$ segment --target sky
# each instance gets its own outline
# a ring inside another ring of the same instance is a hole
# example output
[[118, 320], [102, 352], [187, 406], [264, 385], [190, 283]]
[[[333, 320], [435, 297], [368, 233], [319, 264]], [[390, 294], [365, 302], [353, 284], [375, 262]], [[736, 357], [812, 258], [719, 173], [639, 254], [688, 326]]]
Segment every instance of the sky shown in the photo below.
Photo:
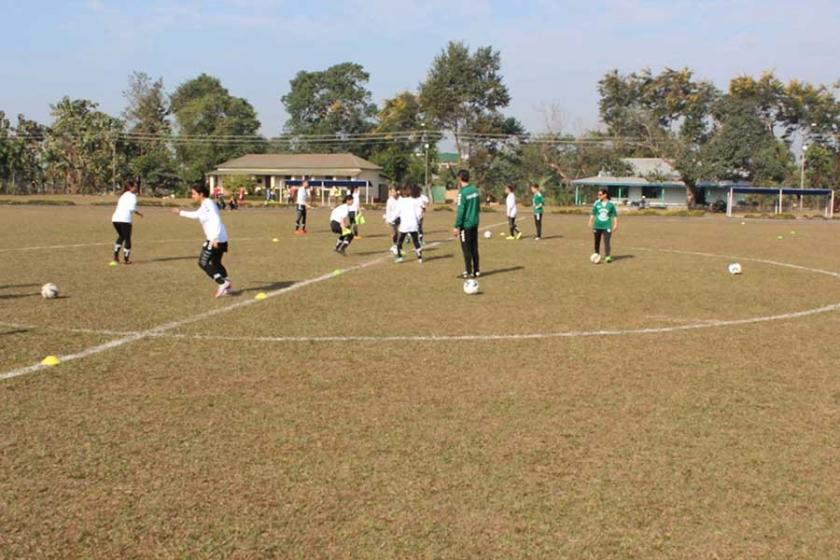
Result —
[[124, 92], [131, 72], [140, 71], [163, 80], [168, 92], [203, 72], [216, 76], [233, 95], [247, 99], [256, 109], [265, 135], [280, 134], [286, 117], [281, 101], [297, 71], [319, 71], [341, 62], [360, 63], [370, 75], [368, 86], [377, 104], [403, 90], [417, 91], [434, 59], [450, 41], [462, 41], [471, 48], [490, 45], [501, 54], [503, 76], [513, 99], [505, 113], [520, 120], [528, 130], [579, 133], [599, 127], [597, 81], [607, 72], [690, 67], [698, 78], [711, 80], [723, 90], [733, 76], [773, 70], [781, 80], [798, 79], [831, 86], [840, 79], [840, 0], [657, 0], [523, 1], [467, 0], [348, 0], [343, 2], [268, 0], [0, 0], [0, 110], [13, 117], [20, 113], [43, 123], [51, 122], [49, 106], [65, 96], [94, 100], [106, 112], [118, 116], [125, 108]]

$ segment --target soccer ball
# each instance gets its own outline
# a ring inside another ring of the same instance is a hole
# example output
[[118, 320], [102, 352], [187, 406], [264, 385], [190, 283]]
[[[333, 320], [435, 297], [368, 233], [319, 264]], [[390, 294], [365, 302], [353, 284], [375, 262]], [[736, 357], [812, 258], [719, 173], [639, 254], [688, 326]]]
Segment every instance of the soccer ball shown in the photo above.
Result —
[[740, 264], [738, 263], [733, 263], [728, 266], [728, 270], [730, 274], [734, 275], [741, 274], [742, 272], [742, 268]]
[[47, 299], [51, 299], [56, 298], [59, 294], [59, 289], [55, 284], [51, 283], [46, 283], [48, 284], [43, 285], [41, 289], [41, 294], [43, 298]]
[[597, 264], [601, 262], [601, 257], [599, 253], [594, 253], [590, 256], [590, 260], [593, 264]]
[[492, 236], [492, 232], [488, 230], [484, 232], [484, 236], [486, 239], [490, 239]]
[[478, 293], [479, 289], [479, 284], [477, 280], [473, 279], [469, 279], [464, 282], [463, 289], [464, 293], [468, 295], [473, 295]]

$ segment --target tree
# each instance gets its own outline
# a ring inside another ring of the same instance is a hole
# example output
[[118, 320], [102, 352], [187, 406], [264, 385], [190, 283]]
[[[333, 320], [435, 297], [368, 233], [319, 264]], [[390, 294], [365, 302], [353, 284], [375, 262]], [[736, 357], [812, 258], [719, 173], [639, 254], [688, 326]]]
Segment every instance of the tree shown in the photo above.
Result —
[[[480, 185], [488, 176], [498, 182], [498, 175], [489, 171], [496, 155], [501, 154], [510, 155], [512, 146], [504, 136], [511, 134], [520, 134], [524, 132], [520, 123], [514, 119], [506, 119], [500, 111], [510, 103], [510, 95], [502, 79], [500, 53], [489, 46], [477, 48], [472, 55], [468, 47], [460, 42], [450, 42], [446, 48], [435, 58], [425, 80], [420, 87], [420, 104], [430, 126], [450, 132], [454, 138], [459, 161], [468, 160], [476, 181]], [[497, 135], [501, 140], [486, 140], [491, 135]]]
[[261, 153], [265, 151], [265, 140], [258, 135], [260, 123], [252, 106], [245, 99], [233, 97], [217, 78], [205, 74], [201, 75], [180, 85], [170, 98], [170, 109], [176, 120], [179, 135], [174, 138], [181, 176], [184, 181], [191, 184], [203, 182], [205, 174], [226, 160], [250, 153]]
[[[378, 115], [378, 124], [374, 132], [384, 135], [384, 140], [374, 147], [370, 160], [383, 167], [383, 174], [398, 184], [424, 184], [426, 173], [426, 156], [431, 161], [435, 160], [438, 135], [423, 131], [425, 125], [417, 96], [410, 92], [403, 92], [385, 101]], [[433, 171], [430, 165], [429, 172]]]
[[626, 75], [619, 74], [617, 70], [607, 73], [599, 82], [599, 92], [601, 96], [599, 107], [602, 120], [607, 124], [609, 133], [615, 137], [617, 148], [628, 156], [661, 157], [670, 160], [681, 173], [686, 186], [687, 205], [694, 206], [696, 199], [696, 171], [700, 147], [707, 142], [712, 131], [711, 108], [721, 94], [710, 82], [694, 80], [692, 71], [687, 68], [676, 70], [667, 68], [656, 76], [648, 69]]
[[130, 136], [131, 162], [131, 172], [138, 182], [140, 189], [144, 186], [174, 188], [178, 179], [169, 143], [172, 130], [168, 120], [169, 110], [162, 79], [154, 81], [146, 74], [141, 72], [133, 72], [129, 77], [129, 88], [122, 93], [128, 104], [124, 113]]
[[97, 110], [98, 104], [88, 100], [72, 100], [67, 96], [51, 107], [54, 121], [48, 133], [45, 156], [51, 178], [63, 185], [65, 192], [75, 193], [90, 192], [115, 183], [124, 177], [127, 157], [126, 144], [121, 138], [124, 122]]
[[19, 113], [15, 130], [16, 138], [14, 144], [14, 161], [13, 172], [15, 180], [24, 192], [32, 192], [43, 186], [45, 174], [44, 166], [45, 150], [48, 129], [42, 125], [32, 120], [26, 119], [24, 115]]
[[335, 141], [317, 143], [302, 141], [297, 144], [297, 149], [314, 146], [334, 152], [353, 150], [358, 156], [367, 157], [370, 152], [370, 146], [359, 142], [349, 142], [351, 136], [370, 132], [374, 126], [373, 118], [377, 115], [376, 105], [371, 102], [371, 94], [366, 87], [370, 77], [360, 64], [345, 62], [331, 67], [326, 70], [313, 72], [301, 71], [290, 81], [290, 91], [281, 98], [289, 117], [284, 126], [287, 132], [297, 135], [318, 135], [335, 136]]

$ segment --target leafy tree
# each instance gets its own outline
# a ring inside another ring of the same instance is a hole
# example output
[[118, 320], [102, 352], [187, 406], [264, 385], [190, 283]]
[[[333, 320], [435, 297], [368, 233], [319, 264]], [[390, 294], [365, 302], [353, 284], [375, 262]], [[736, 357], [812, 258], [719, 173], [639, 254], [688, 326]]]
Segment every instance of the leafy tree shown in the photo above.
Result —
[[129, 77], [128, 89], [122, 92], [128, 103], [124, 113], [130, 136], [131, 162], [131, 173], [137, 180], [141, 189], [145, 186], [173, 188], [177, 185], [178, 179], [172, 153], [169, 144], [172, 131], [168, 119], [169, 111], [167, 98], [164, 91], [162, 78], [153, 82], [147, 74], [140, 72], [133, 72]]
[[370, 75], [358, 64], [345, 62], [321, 71], [310, 72], [300, 71], [290, 82], [290, 91], [281, 98], [289, 117], [284, 127], [287, 132], [297, 135], [326, 135], [335, 136], [335, 141], [315, 143], [303, 141], [297, 143], [296, 149], [309, 149], [313, 146], [335, 152], [353, 151], [361, 157], [368, 157], [372, 147], [358, 142], [348, 142], [350, 135], [370, 132], [374, 127], [373, 120], [377, 113], [377, 109], [366, 86]]
[[265, 140], [258, 135], [260, 123], [252, 106], [245, 99], [232, 96], [217, 78], [205, 74], [201, 75], [180, 85], [170, 98], [170, 109], [176, 120], [179, 135], [174, 138], [181, 176], [184, 181], [191, 184], [203, 182], [205, 174], [224, 161], [249, 153], [263, 153], [266, 147]]
[[48, 135], [45, 157], [51, 178], [63, 185], [65, 192], [76, 193], [91, 192], [121, 180], [124, 176], [126, 157], [126, 144], [120, 139], [123, 128], [122, 121], [97, 110], [98, 104], [88, 100], [71, 100], [68, 96], [51, 106], [54, 121]]
[[[435, 134], [423, 132], [425, 125], [417, 96], [410, 92], [402, 92], [393, 98], [387, 99], [378, 115], [378, 124], [374, 132], [384, 135], [384, 140], [375, 146], [370, 158], [374, 162], [383, 167], [383, 174], [398, 184], [414, 184], [423, 185], [426, 177], [426, 156], [432, 163], [436, 158], [436, 142], [439, 137]], [[428, 171], [432, 172], [431, 162]]]
[[13, 158], [12, 151], [12, 132], [11, 125], [4, 112], [0, 110], [0, 188], [6, 189], [5, 183], [10, 180], [12, 174], [11, 171]]
[[694, 80], [692, 71], [687, 68], [679, 70], [667, 68], [656, 76], [648, 69], [622, 76], [615, 70], [606, 74], [599, 82], [601, 119], [607, 124], [609, 134], [615, 137], [617, 150], [627, 156], [646, 157], [662, 157], [670, 160], [681, 173], [686, 186], [687, 204], [693, 206], [696, 199], [697, 164], [700, 147], [708, 140], [713, 130], [710, 114], [712, 106], [721, 95], [711, 82]]
[[448, 131], [453, 135], [459, 159], [468, 159], [478, 183], [487, 175], [494, 150], [500, 150], [498, 143], [477, 141], [469, 135], [478, 133], [503, 134], [523, 132], [521, 125], [512, 119], [505, 119], [500, 111], [510, 103], [510, 96], [500, 72], [501, 65], [500, 54], [489, 46], [479, 48], [471, 54], [468, 47], [460, 42], [450, 42], [446, 48], [435, 58], [425, 80], [420, 87], [420, 104], [430, 126]]
[[13, 178], [21, 190], [25, 192], [33, 192], [44, 186], [44, 162], [46, 141], [48, 132], [47, 128], [33, 120], [26, 119], [24, 115], [19, 113], [15, 130], [16, 138], [13, 144], [14, 153]]

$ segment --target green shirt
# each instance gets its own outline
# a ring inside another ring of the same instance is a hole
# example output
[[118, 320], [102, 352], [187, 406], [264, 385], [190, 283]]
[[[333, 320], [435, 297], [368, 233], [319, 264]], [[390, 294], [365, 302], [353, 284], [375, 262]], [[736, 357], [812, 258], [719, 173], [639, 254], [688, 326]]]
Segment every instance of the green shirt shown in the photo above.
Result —
[[617, 216], [617, 211], [615, 206], [611, 201], [603, 202], [599, 200], [593, 204], [592, 214], [594, 217], [594, 229], [599, 230], [612, 230], [612, 218]]
[[533, 194], [532, 200], [533, 214], [542, 214], [544, 210], [544, 198], [543, 194], [539, 191], [538, 191]]
[[460, 189], [457, 200], [458, 205], [454, 227], [460, 229], [469, 229], [478, 227], [479, 223], [480, 201], [480, 193], [476, 186], [472, 184], [468, 184]]

